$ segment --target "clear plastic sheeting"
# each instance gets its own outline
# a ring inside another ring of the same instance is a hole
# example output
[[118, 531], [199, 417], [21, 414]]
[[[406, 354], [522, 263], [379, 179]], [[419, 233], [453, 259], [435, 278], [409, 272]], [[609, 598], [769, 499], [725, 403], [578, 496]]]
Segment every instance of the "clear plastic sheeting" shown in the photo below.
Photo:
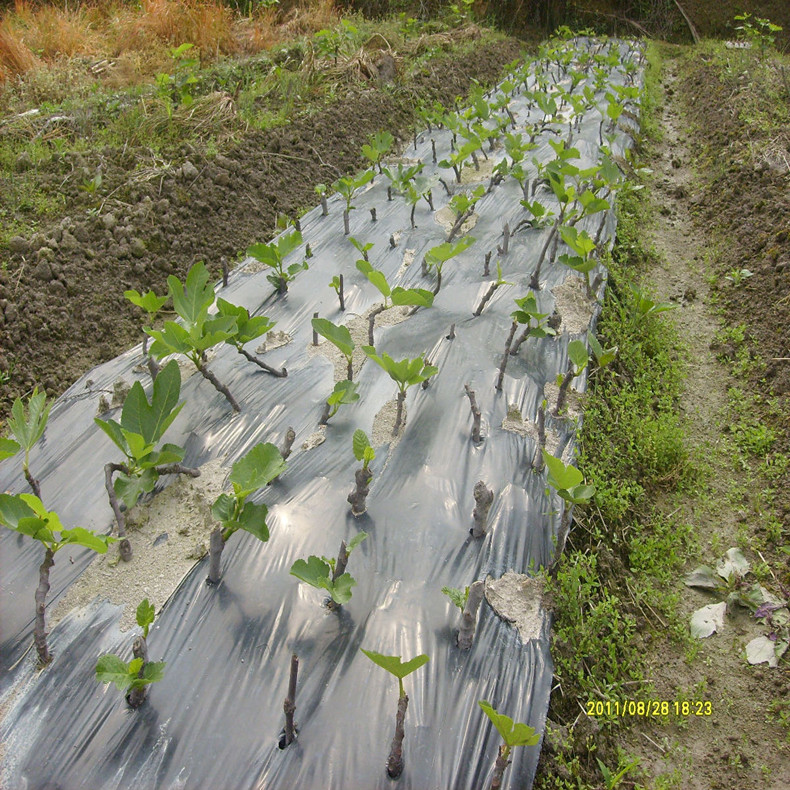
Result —
[[[205, 584], [208, 559], [198, 562], [163, 608], [147, 640], [152, 659], [167, 661], [165, 676], [138, 711], [129, 710], [117, 690], [94, 681], [97, 656], [111, 651], [129, 659], [132, 635], [118, 630], [119, 607], [102, 600], [70, 613], [49, 634], [54, 662], [36, 673], [30, 643], [41, 545], [3, 529], [0, 539], [0, 603], [3, 706], [0, 784], [9, 788], [367, 788], [391, 787], [383, 770], [394, 728], [398, 682], [367, 659], [359, 648], [411, 658], [425, 652], [431, 661], [404, 681], [409, 700], [404, 747], [405, 768], [398, 787], [476, 790], [490, 783], [499, 737], [476, 703], [487, 699], [500, 711], [543, 732], [552, 678], [548, 619], [544, 613], [539, 637], [526, 641], [484, 601], [472, 650], [463, 653], [454, 645], [459, 613], [440, 591], [509, 571], [529, 574], [551, 562], [563, 504], [533, 467], [535, 439], [500, 427], [511, 409], [534, 424], [546, 384], [567, 369], [567, 344], [580, 333], [529, 341], [508, 362], [501, 393], [494, 388], [515, 304], [527, 287], [549, 230], [523, 227], [510, 238], [508, 254], [497, 254], [505, 221], [514, 229], [525, 217], [520, 186], [510, 177], [478, 200], [472, 247], [446, 264], [434, 306], [375, 332], [375, 348], [398, 359], [423, 354], [440, 370], [426, 388], [412, 387], [405, 400], [406, 424], [401, 440], [378, 444], [366, 514], [354, 518], [345, 497], [355, 486], [351, 434], [360, 427], [370, 435], [375, 415], [396, 395], [396, 385], [370, 360], [356, 373], [361, 399], [332, 417], [322, 445], [300, 449], [316, 428], [334, 381], [331, 362], [310, 350], [314, 311], [340, 325], [376, 306], [378, 292], [353, 265], [359, 256], [343, 232], [343, 201], [330, 197], [328, 217], [315, 208], [301, 219], [303, 238], [315, 254], [282, 297], [274, 293], [265, 272], [250, 273], [252, 260], [237, 268], [217, 295], [273, 319], [292, 341], [263, 355], [269, 365], [288, 368], [287, 379], [268, 376], [225, 345], [210, 366], [243, 406], [238, 416], [202, 376], [190, 376], [181, 387], [186, 404], [165, 438], [186, 448], [185, 465], [196, 466], [220, 457], [229, 466], [261, 440], [280, 444], [289, 425], [297, 437], [285, 474], [252, 499], [268, 504], [271, 539], [264, 545], [242, 531], [231, 539], [222, 556], [222, 581], [216, 589]], [[99, 395], [121, 377], [150, 387], [138, 347], [88, 373], [55, 402], [46, 433], [29, 460], [48, 507], [57, 511], [64, 523], [106, 532], [113, 520], [103, 483], [103, 465], [118, 454], [94, 422]], [[403, 198], [386, 199], [387, 178], [378, 174], [372, 186], [354, 198], [350, 235], [374, 244], [370, 261], [394, 286], [434, 288], [434, 276], [420, 273], [423, 255], [447, 236], [424, 200], [417, 205], [414, 230]], [[295, 559], [331, 554], [362, 529], [370, 536], [353, 554], [348, 568], [358, 583], [348, 604], [332, 613], [322, 605], [323, 595], [288, 574]], [[572, 131], [581, 169], [598, 163], [605, 90], [597, 90], [598, 103]], [[450, 154], [450, 131], [436, 128], [404, 151], [457, 191], [452, 171], [432, 165], [432, 138], [440, 161]], [[278, 748], [291, 653], [301, 659], [296, 708], [298, 739], [284, 751]], [[48, 610], [92, 560], [88, 551], [63, 551], [56, 556]], [[553, 289], [578, 275], [557, 262], [542, 267], [538, 306], [549, 315], [556, 307]], [[485, 538], [471, 538], [474, 484], [480, 479], [495, 491]], [[505, 786], [527, 788], [532, 782], [540, 748], [515, 749]], [[555, 455], [573, 459], [576, 423], [547, 415], [547, 429], [556, 439]], [[521, 132], [541, 121], [544, 114], [519, 91], [508, 104]], [[547, 141], [567, 137], [569, 123], [547, 123], [530, 155], [545, 163], [555, 156]], [[573, 43], [589, 53], [618, 49], [623, 63], [639, 61], [640, 50], [630, 44], [581, 40]], [[591, 234], [611, 244], [616, 220], [612, 210], [579, 223]], [[16, 458], [0, 466], [0, 490], [27, 491]], [[467, 383], [476, 393], [483, 418], [483, 442], [472, 443]], [[623, 155], [635, 123], [623, 118], [608, 143], [613, 160]], [[505, 280], [478, 318], [472, 313], [495, 277], [498, 260]], [[346, 312], [327, 283], [339, 272], [345, 274]], [[535, 64], [551, 81], [566, 80], [558, 63]], [[619, 85], [635, 76], [617, 66], [608, 78]], [[449, 201], [439, 185], [432, 191], [437, 212]], [[492, 250], [491, 277], [483, 277], [483, 257]], [[550, 207], [554, 198], [541, 187], [535, 195]], [[505, 154], [499, 147], [487, 155], [494, 164]]]

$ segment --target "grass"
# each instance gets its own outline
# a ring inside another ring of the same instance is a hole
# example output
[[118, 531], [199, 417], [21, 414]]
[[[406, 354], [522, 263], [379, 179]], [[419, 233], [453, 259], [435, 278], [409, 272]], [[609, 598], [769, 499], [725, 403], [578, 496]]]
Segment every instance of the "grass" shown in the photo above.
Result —
[[[576, 520], [555, 582], [549, 584], [555, 619], [553, 651], [556, 681], [549, 714], [553, 720], [571, 724], [578, 720], [579, 706], [588, 701], [648, 697], [650, 686], [645, 674], [644, 658], [653, 637], [668, 632], [683, 646], [687, 643], [686, 629], [676, 613], [679, 595], [674, 589], [679, 572], [696, 546], [690, 525], [667, 513], [654, 503], [694, 486], [696, 473], [690, 460], [677, 407], [683, 384], [683, 346], [671, 324], [658, 313], [636, 318], [636, 301], [641, 275], [658, 261], [645, 240], [651, 202], [646, 191], [623, 190], [618, 198], [618, 238], [609, 262], [609, 286], [597, 332], [604, 347], [618, 346], [617, 361], [593, 375], [585, 404], [585, 417], [580, 438], [579, 468], [596, 488], [594, 504], [575, 514]], [[595, 787], [607, 779], [598, 759], [607, 767], [610, 778], [632, 763], [616, 746], [616, 732], [624, 723], [614, 718], [599, 720], [605, 734], [589, 744], [596, 761], [565, 760], [560, 770], [541, 771], [535, 788]], [[657, 52], [651, 48], [646, 98], [644, 104], [643, 144], [657, 138], [657, 127], [651, 114], [657, 88]]]

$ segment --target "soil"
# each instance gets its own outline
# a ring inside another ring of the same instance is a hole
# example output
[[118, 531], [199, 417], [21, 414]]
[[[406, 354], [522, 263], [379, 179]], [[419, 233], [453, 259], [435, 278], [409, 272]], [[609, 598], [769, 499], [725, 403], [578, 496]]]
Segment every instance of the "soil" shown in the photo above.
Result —
[[[165, 161], [143, 147], [126, 146], [91, 152], [57, 151], [36, 166], [41, 188], [62, 194], [68, 212], [39, 226], [34, 233], [13, 237], [0, 253], [0, 373], [9, 376], [0, 393], [0, 419], [7, 415], [14, 400], [38, 386], [56, 397], [91, 367], [117, 355], [141, 339], [142, 314], [122, 296], [127, 289], [165, 293], [167, 275], [183, 277], [194, 262], [203, 260], [216, 280], [221, 276], [223, 257], [232, 263], [249, 245], [269, 239], [279, 213], [293, 217], [315, 202], [314, 185], [331, 182], [362, 167], [360, 149], [371, 133], [388, 128], [402, 145], [410, 140], [415, 108], [422, 101], [430, 105], [437, 100], [447, 105], [468, 91], [472, 78], [487, 86], [497, 80], [506, 64], [518, 57], [525, 44], [512, 38], [481, 43], [473, 58], [458, 59], [443, 53], [414, 74], [401, 76], [392, 85], [362, 76], [339, 88], [332, 104], [320, 108], [306, 107], [285, 126], [261, 132], [252, 131], [210, 153], [188, 143], [181, 146]], [[82, 186], [101, 167], [101, 203]], [[449, 34], [460, 40], [481, 36], [472, 26]], [[23, 156], [17, 166], [25, 169], [32, 163]]]
[[[694, 68], [695, 77], [680, 82], [678, 63], [669, 63], [664, 78], [663, 140], [651, 162], [656, 172], [655, 194], [662, 218], [650, 237], [663, 264], [648, 277], [659, 301], [674, 301], [679, 308], [666, 314], [685, 338], [692, 372], [686, 382], [682, 405], [690, 443], [699, 459], [712, 458], [718, 472], [710, 482], [714, 502], [725, 502], [731, 484], [744, 478], [726, 451], [727, 389], [734, 384], [713, 351], [720, 322], [712, 307], [705, 262], [712, 220], [724, 201], [718, 184], [698, 184], [691, 144], [700, 138], [688, 134], [689, 120], [703, 128], [715, 123], [720, 144], [738, 139], [735, 128], [724, 129], [728, 115], [724, 104], [716, 104], [717, 82], [709, 70]], [[691, 662], [665, 638], [652, 645], [648, 659], [649, 673], [658, 700], [683, 698], [711, 702], [714, 715], [673, 719], [627, 739], [642, 756], [642, 767], [651, 777], [683, 770], [685, 787], [703, 790], [736, 786], [743, 788], [783, 788], [790, 785], [790, 768], [782, 726], [767, 720], [771, 703], [788, 691], [788, 667], [748, 666], [743, 651], [748, 641], [762, 633], [757, 623], [742, 610], [729, 613], [720, 632], [700, 642], [700, 654]], [[689, 496], [678, 502], [685, 519], [695, 525], [704, 561], [713, 565], [718, 558], [713, 536], [728, 547], [738, 545], [739, 527], [746, 514], [729, 507], [710, 507]], [[718, 270], [753, 254], [754, 234], [731, 233], [737, 217], [732, 211], [720, 231], [737, 240], [715, 264]], [[763, 222], [750, 211], [754, 195], [763, 192], [758, 178], [743, 176], [738, 189], [737, 227]], [[720, 600], [698, 590], [681, 586], [680, 613], [687, 622], [695, 609]], [[748, 319], [759, 313], [766, 332], [779, 336], [787, 329], [775, 323], [769, 310], [755, 310], [767, 294], [755, 289]], [[735, 302], [728, 311], [735, 322], [745, 318]], [[746, 518], [756, 521], [760, 514], [752, 513]]]

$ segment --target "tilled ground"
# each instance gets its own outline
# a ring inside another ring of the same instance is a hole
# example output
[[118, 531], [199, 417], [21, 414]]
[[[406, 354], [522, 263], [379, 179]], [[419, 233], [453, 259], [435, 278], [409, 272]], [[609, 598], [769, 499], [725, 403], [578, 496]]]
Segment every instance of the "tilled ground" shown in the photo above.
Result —
[[[726, 337], [714, 348], [723, 357], [743, 362], [755, 393], [777, 399], [774, 411], [760, 416], [778, 429], [775, 450], [788, 451], [790, 428], [790, 133], [770, 117], [771, 109], [759, 105], [748, 71], [734, 67], [727, 76], [705, 58], [685, 62], [678, 89], [688, 124], [693, 131], [690, 141], [697, 171], [705, 175], [690, 207], [699, 227], [707, 232], [709, 258], [716, 278], [713, 287], [729, 327], [746, 326], [743, 343], [729, 341]], [[777, 507], [786, 527], [790, 524], [790, 501], [785, 488], [778, 491]], [[755, 132], [755, 119], [764, 112], [762, 127]], [[790, 101], [785, 84], [783, 99]], [[677, 196], [689, 201], [689, 194]], [[790, 582], [790, 570], [784, 582]]]
[[[0, 420], [14, 401], [37, 385], [55, 397], [91, 367], [120, 353], [140, 339], [141, 313], [122, 296], [125, 289], [165, 291], [167, 275], [183, 277], [194, 261], [204, 260], [215, 278], [221, 276], [223, 256], [232, 264], [249, 245], [270, 238], [279, 212], [293, 217], [316, 202], [315, 184], [331, 182], [362, 167], [360, 149], [371, 133], [387, 128], [402, 144], [409, 140], [417, 105], [437, 100], [448, 106], [469, 90], [471, 79], [487, 85], [497, 81], [505, 65], [517, 58], [525, 46], [522, 41], [510, 39], [482, 42], [473, 59], [444, 54], [432, 60], [418, 73], [390, 81], [359, 78], [343, 86], [330, 106], [299, 108], [289, 124], [264, 132], [249, 132], [213, 155], [185, 143], [159, 169], [137, 166], [151, 160], [151, 152], [139, 147], [107, 147], [90, 153], [54, 150], [50, 158], [37, 164], [36, 176], [46, 188], [63, 194], [65, 213], [32, 233], [16, 235], [0, 253], [0, 374], [7, 378], [0, 392]], [[84, 185], [100, 168], [102, 203]], [[21, 172], [34, 166], [23, 154], [15, 164]], [[478, 36], [474, 28], [458, 32], [458, 36]]]

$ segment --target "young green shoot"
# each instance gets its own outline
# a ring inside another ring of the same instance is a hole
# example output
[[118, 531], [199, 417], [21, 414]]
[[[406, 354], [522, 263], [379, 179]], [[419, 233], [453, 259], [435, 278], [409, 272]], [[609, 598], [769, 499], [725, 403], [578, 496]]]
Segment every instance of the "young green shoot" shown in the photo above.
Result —
[[51, 404], [47, 403], [46, 393], [34, 389], [25, 406], [20, 398], [16, 398], [12, 407], [12, 413], [8, 421], [8, 426], [16, 440], [6, 439], [0, 440], [0, 459], [13, 455], [21, 449], [25, 450], [22, 465], [25, 478], [36, 496], [40, 499], [41, 493], [38, 480], [32, 476], [29, 467], [29, 457], [32, 447], [36, 444], [43, 434], [48, 420]]
[[365, 243], [361, 242], [352, 236], [349, 236], [349, 240], [352, 245], [359, 251], [365, 261], [369, 261], [369, 251], [376, 245], [372, 242]]
[[345, 310], [344, 291], [344, 276], [341, 274], [333, 277], [328, 286], [335, 291], [338, 297], [341, 312]]
[[165, 444], [157, 451], [156, 446], [183, 406], [178, 403], [181, 382], [179, 367], [174, 359], [160, 371], [153, 383], [152, 395], [149, 403], [140, 381], [135, 382], [129, 391], [123, 405], [120, 423], [110, 419], [94, 418], [96, 425], [101, 428], [126, 457], [123, 463], [106, 463], [105, 468], [105, 486], [115, 518], [120, 542], [119, 546], [121, 558], [125, 561], [131, 560], [132, 551], [125, 529], [125, 516], [119, 504], [124, 503], [127, 510], [133, 507], [144, 493], [150, 493], [162, 474], [178, 473], [196, 477], [200, 474], [198, 470], [182, 466], [184, 450], [175, 444]]
[[346, 203], [346, 207], [343, 214], [344, 226], [344, 234], [348, 236], [350, 232], [349, 223], [350, 211], [355, 208], [352, 204], [353, 199], [358, 190], [372, 181], [374, 177], [374, 170], [367, 170], [352, 177], [343, 177], [335, 181], [332, 186], [344, 199]]
[[643, 292], [639, 290], [636, 286], [632, 286], [632, 290], [634, 297], [634, 302], [632, 308], [632, 324], [634, 326], [649, 316], [672, 310], [677, 308], [677, 304], [656, 302]]
[[580, 375], [587, 365], [589, 361], [588, 351], [586, 345], [580, 340], [572, 340], [568, 345], [568, 368], [566, 374], [558, 376], [559, 391], [554, 411], [554, 416], [559, 417], [564, 405], [570, 385], [573, 379]]
[[398, 389], [396, 419], [392, 434], [394, 437], [398, 434], [402, 421], [403, 405], [408, 388], [415, 385], [420, 384], [438, 373], [438, 368], [425, 363], [423, 356], [412, 359], [407, 358], [397, 361], [385, 353], [377, 355], [374, 346], [363, 346], [364, 353], [384, 370], [397, 385]]
[[252, 448], [247, 454], [233, 464], [229, 478], [233, 489], [232, 493], [221, 493], [211, 507], [212, 516], [222, 524], [214, 528], [210, 536], [210, 562], [208, 582], [216, 586], [220, 580], [220, 563], [222, 551], [229, 538], [240, 529], [250, 533], [263, 543], [269, 540], [269, 531], [266, 521], [268, 510], [266, 504], [258, 504], [248, 501], [249, 496], [275, 479], [288, 467], [277, 447], [270, 443], [260, 443]]
[[403, 771], [403, 757], [404, 721], [409, 699], [404, 690], [403, 679], [430, 661], [426, 654], [419, 655], [404, 663], [399, 656], [388, 656], [363, 649], [360, 650], [374, 663], [396, 677], [399, 684], [399, 696], [397, 712], [395, 733], [387, 763], [387, 774], [390, 778], [397, 779]]
[[473, 316], [477, 317], [480, 316], [485, 306], [492, 297], [498, 288], [504, 285], [512, 285], [514, 283], [504, 280], [501, 267], [501, 263], [498, 260], [497, 265], [497, 279], [490, 285], [488, 290], [482, 298], [480, 303], [473, 313]]
[[476, 137], [472, 137], [457, 150], [452, 152], [448, 158], [442, 160], [438, 163], [441, 168], [452, 168], [455, 174], [457, 184], [461, 184], [461, 174], [466, 162], [482, 145], [482, 141]]
[[383, 272], [374, 269], [368, 261], [358, 259], [356, 266], [380, 292], [384, 298], [383, 304], [373, 309], [368, 317], [368, 339], [369, 345], [373, 345], [374, 341], [373, 335], [376, 316], [392, 306], [430, 307], [433, 303], [434, 294], [426, 289], [405, 289], [398, 286], [391, 288]]
[[560, 226], [559, 231], [561, 238], [576, 255], [563, 254], [559, 257], [559, 261], [570, 268], [584, 275], [588, 298], [593, 299], [594, 295], [589, 275], [592, 270], [597, 266], [598, 262], [592, 255], [596, 248], [594, 240], [583, 230], [579, 231], [575, 226]]
[[290, 574], [319, 590], [325, 590], [330, 596], [326, 603], [328, 608], [335, 609], [348, 602], [352, 596], [352, 588], [358, 582], [345, 570], [350, 555], [355, 548], [367, 538], [367, 533], [361, 531], [347, 544], [342, 540], [337, 559], [312, 555], [306, 560], [299, 559], [291, 566]]
[[463, 253], [477, 240], [473, 237], [469, 236], [465, 236], [456, 243], [445, 242], [439, 245], [433, 247], [425, 254], [424, 261], [424, 267], [428, 270], [435, 267], [437, 279], [434, 295], [438, 294], [441, 287], [443, 267], [446, 262]]
[[566, 502], [561, 519], [554, 556], [550, 573], [555, 576], [559, 566], [559, 562], [570, 528], [571, 519], [570, 510], [570, 505], [583, 505], [588, 503], [595, 493], [595, 487], [591, 485], [586, 485], [582, 474], [579, 470], [571, 465], [566, 465], [560, 460], [543, 449], [542, 454], [544, 463], [547, 469], [547, 484]]
[[236, 323], [236, 332], [229, 337], [225, 339], [225, 343], [232, 346], [243, 356], [266, 372], [277, 377], [286, 377], [288, 371], [284, 368], [278, 370], [270, 366], [245, 350], [244, 345], [263, 336], [273, 329], [276, 323], [265, 316], [250, 316], [249, 311], [242, 306], [232, 304], [219, 297], [216, 303], [218, 316], [234, 318]]
[[[152, 289], [143, 295], [133, 289], [124, 292], [125, 298], [133, 304], [146, 312], [147, 324], [147, 328], [152, 328], [157, 315], [168, 299], [168, 297], [158, 297]], [[145, 333], [143, 338], [142, 351], [147, 363], [152, 380], [155, 378], [159, 371], [156, 360], [148, 353], [149, 334]], [[144, 326], [144, 332], [147, 330]]]
[[538, 339], [549, 336], [555, 336], [557, 331], [548, 324], [548, 313], [540, 313], [537, 306], [537, 299], [533, 291], [529, 291], [525, 297], [515, 300], [518, 309], [510, 314], [514, 321], [525, 326], [524, 331], [512, 345], [510, 351], [510, 355], [516, 355], [524, 342], [529, 338], [534, 338]]
[[447, 242], [452, 242], [453, 238], [460, 232], [467, 219], [472, 216], [476, 203], [484, 196], [486, 191], [484, 186], [481, 185], [471, 192], [461, 192], [453, 196], [449, 201], [449, 205], [455, 216], [455, 221], [448, 235]]
[[325, 410], [320, 421], [320, 425], [326, 425], [331, 418], [336, 414], [341, 405], [348, 405], [354, 403], [360, 399], [360, 395], [356, 392], [358, 384], [350, 380], [344, 380], [336, 383], [333, 391], [327, 399]]
[[35, 601], [34, 642], [39, 658], [39, 665], [43, 667], [52, 660], [47, 641], [46, 620], [46, 598], [50, 588], [50, 570], [54, 564], [54, 555], [66, 545], [82, 546], [102, 554], [106, 553], [109, 544], [114, 538], [96, 534], [82, 527], [64, 528], [57, 514], [46, 509], [38, 495], [26, 494], [0, 494], [0, 524], [22, 535], [26, 535], [40, 542], [45, 550], [44, 560], [39, 568], [39, 583], [34, 595]]
[[441, 588], [441, 592], [446, 595], [455, 606], [457, 606], [462, 613], [469, 597], [470, 589], [468, 585], [462, 590], [458, 588], [453, 588], [446, 586]]
[[306, 261], [294, 263], [285, 268], [285, 258], [302, 244], [302, 234], [295, 230], [288, 233], [281, 234], [276, 241], [266, 244], [257, 244], [250, 246], [247, 250], [247, 254], [274, 270], [273, 273], [267, 276], [268, 281], [282, 294], [287, 292], [289, 283], [294, 280], [297, 272], [309, 269]]
[[394, 142], [394, 137], [389, 131], [382, 131], [369, 136], [369, 143], [362, 146], [362, 153], [365, 158], [369, 160], [374, 167], [377, 165], [381, 173], [381, 160], [391, 149]]
[[504, 772], [510, 763], [510, 756], [512, 749], [521, 746], [533, 746], [538, 744], [540, 736], [533, 728], [523, 723], [516, 723], [508, 716], [498, 713], [488, 701], [479, 701], [478, 704], [495, 727], [504, 741], [499, 747], [498, 757], [495, 762], [494, 773], [490, 786], [491, 790], [501, 790]]
[[347, 364], [347, 377], [348, 381], [353, 381], [353, 353], [355, 345], [350, 333], [347, 327], [342, 325], [336, 325], [327, 319], [319, 318], [312, 318], [311, 324], [315, 332], [323, 337], [334, 345], [341, 353], [346, 360]]
[[209, 349], [237, 335], [236, 316], [226, 315], [209, 316], [209, 310], [214, 303], [215, 295], [213, 287], [208, 284], [209, 273], [202, 261], [191, 266], [184, 284], [174, 275], [168, 276], [168, 289], [176, 312], [182, 320], [183, 324], [172, 321], [165, 322], [162, 330], [145, 329], [154, 340], [150, 350], [151, 355], [159, 359], [174, 353], [182, 354], [190, 359], [200, 373], [228, 400], [234, 411], [240, 411], [240, 407], [229, 391], [206, 366], [205, 355]]
[[354, 433], [352, 439], [352, 451], [357, 461], [362, 462], [362, 466], [355, 471], [355, 490], [348, 495], [347, 500], [352, 506], [352, 514], [356, 516], [362, 515], [366, 509], [366, 498], [369, 491], [369, 486], [373, 475], [368, 465], [375, 459], [375, 452], [363, 430], [357, 429]]
[[129, 706], [134, 709], [142, 705], [146, 698], [149, 685], [162, 679], [164, 674], [165, 662], [148, 662], [147, 638], [150, 626], [155, 618], [155, 608], [145, 598], [139, 605], [136, 611], [136, 621], [143, 631], [142, 635], [135, 638], [133, 645], [133, 659], [128, 664], [116, 655], [107, 654], [100, 657], [95, 668], [97, 682], [106, 684], [112, 682], [123, 693]]

